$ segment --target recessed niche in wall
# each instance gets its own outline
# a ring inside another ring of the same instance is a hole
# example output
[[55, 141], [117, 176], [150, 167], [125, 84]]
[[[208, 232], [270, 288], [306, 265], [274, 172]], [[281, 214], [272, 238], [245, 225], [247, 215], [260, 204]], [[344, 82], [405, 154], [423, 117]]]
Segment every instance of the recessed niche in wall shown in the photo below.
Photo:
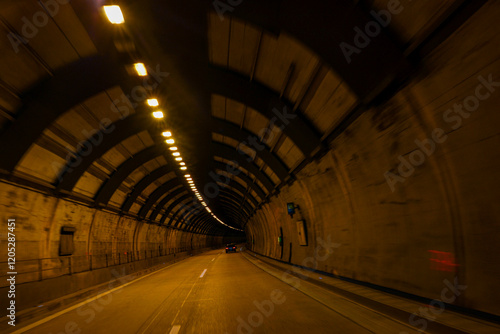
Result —
[[72, 255], [74, 252], [74, 240], [73, 240], [76, 229], [75, 227], [63, 226], [62, 228], [61, 226], [60, 240], [59, 255], [61, 256], [65, 256]]

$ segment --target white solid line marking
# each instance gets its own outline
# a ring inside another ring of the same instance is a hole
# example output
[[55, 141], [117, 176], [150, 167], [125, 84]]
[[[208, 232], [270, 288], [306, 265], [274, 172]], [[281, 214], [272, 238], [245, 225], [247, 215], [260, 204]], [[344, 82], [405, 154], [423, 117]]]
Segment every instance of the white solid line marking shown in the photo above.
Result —
[[200, 276], [200, 278], [202, 278], [206, 272], [208, 270], [206, 269], [205, 269]]
[[180, 325], [176, 325], [175, 327], [174, 325], [169, 333], [170, 334], [177, 334], [179, 331], [181, 326]]

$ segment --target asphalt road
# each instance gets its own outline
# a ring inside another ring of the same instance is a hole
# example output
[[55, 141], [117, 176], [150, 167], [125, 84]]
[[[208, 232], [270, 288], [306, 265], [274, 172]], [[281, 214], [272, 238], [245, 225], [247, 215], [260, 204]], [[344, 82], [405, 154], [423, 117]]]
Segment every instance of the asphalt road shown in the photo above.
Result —
[[79, 334], [84, 333], [173, 333], [224, 333], [372, 333], [360, 324], [350, 320], [258, 268], [247, 260], [239, 253], [227, 253], [217, 250], [192, 257], [156, 272], [127, 283], [125, 286], [117, 288], [110, 286], [97, 298], [84, 301], [77, 307], [66, 312], [62, 311], [37, 322], [36, 326], [23, 333]]

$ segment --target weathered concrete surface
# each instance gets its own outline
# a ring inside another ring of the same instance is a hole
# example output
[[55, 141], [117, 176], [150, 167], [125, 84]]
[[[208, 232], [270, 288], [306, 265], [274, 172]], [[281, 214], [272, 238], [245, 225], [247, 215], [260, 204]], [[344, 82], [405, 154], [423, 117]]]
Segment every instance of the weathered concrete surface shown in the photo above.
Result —
[[[500, 37], [494, 28], [500, 14], [500, 4], [491, 1], [474, 15], [457, 31], [425, 59], [420, 74], [384, 105], [367, 111], [332, 143], [329, 152], [319, 160], [305, 167], [291, 186], [287, 186], [255, 215], [247, 225], [247, 233], [254, 250], [268, 256], [312, 267], [315, 261], [303, 264], [304, 260], [315, 256], [315, 248], [321, 249], [316, 255], [318, 269], [331, 273], [434, 299], [440, 299], [446, 280], [467, 286], [451, 303], [499, 315], [500, 254], [495, 249], [500, 240], [500, 207], [496, 203], [500, 196], [500, 180], [496, 172], [500, 169], [499, 137], [500, 69]], [[306, 221], [309, 246], [299, 246], [295, 222], [302, 218]], [[291, 219], [286, 212], [287, 201], [300, 205], [300, 212]], [[325, 240], [331, 241], [331, 254], [326, 255], [321, 248]], [[283, 230], [283, 249], [278, 244], [279, 229]], [[401, 166], [399, 156], [406, 161], [413, 161], [413, 166]], [[392, 189], [384, 174], [392, 172]], [[462, 108], [460, 112], [454, 112], [453, 108]]]
[[[0, 220], [5, 223], [8, 219], [15, 219], [16, 251], [16, 308], [21, 310], [109, 280], [147, 268], [155, 264], [177, 260], [198, 252], [222, 245], [223, 238], [190, 233], [152, 225], [113, 213], [100, 211], [80, 204], [2, 182], [0, 189]], [[60, 231], [62, 226], [74, 227], [76, 231], [74, 235], [75, 250], [69, 263], [69, 256], [59, 256]], [[7, 295], [7, 281], [2, 279], [1, 295]], [[7, 252], [2, 252], [0, 261], [6, 268]], [[8, 246], [3, 241], [7, 235], [6, 223], [2, 235], [2, 245]], [[3, 298], [1, 303], [2, 307], [8, 300]], [[6, 278], [4, 271], [1, 278]]]

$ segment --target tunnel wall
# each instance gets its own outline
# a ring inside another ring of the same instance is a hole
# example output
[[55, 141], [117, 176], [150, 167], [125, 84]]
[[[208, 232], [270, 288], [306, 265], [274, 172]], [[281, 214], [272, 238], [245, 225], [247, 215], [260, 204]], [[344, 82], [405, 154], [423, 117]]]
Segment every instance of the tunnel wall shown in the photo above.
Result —
[[[500, 180], [497, 173], [500, 168], [500, 141], [498, 125], [500, 121], [500, 38], [495, 27], [500, 11], [498, 3], [488, 3], [461, 27], [424, 59], [417, 75], [384, 104], [367, 110], [330, 144], [328, 152], [321, 158], [309, 164], [296, 175], [296, 181], [285, 187], [252, 217], [246, 227], [250, 247], [261, 254], [330, 273], [433, 299], [441, 300], [468, 308], [500, 315], [500, 257], [499, 252], [491, 252], [493, 245], [499, 244], [500, 206], [494, 203], [500, 196]], [[308, 240], [308, 246], [300, 246], [296, 221], [305, 220]], [[292, 219], [287, 213], [287, 202], [293, 202], [300, 207]], [[283, 248], [277, 243], [281, 228], [283, 232]], [[449, 288], [453, 282], [456, 290]]]
[[[8, 219], [15, 219], [15, 237], [16, 281], [18, 293], [16, 305], [20, 309], [34, 306], [38, 303], [52, 299], [114, 279], [113, 273], [129, 274], [156, 264], [172, 261], [216, 247], [223, 246], [223, 236], [215, 236], [196, 234], [151, 224], [128, 217], [94, 208], [69, 200], [55, 197], [39, 191], [1, 182], [0, 191], [0, 215], [4, 225], [2, 244], [7, 248], [7, 223]], [[62, 226], [75, 228], [74, 237], [74, 253], [70, 256], [59, 256], [61, 233]], [[5, 250], [0, 256], [0, 261], [6, 268], [8, 254]], [[7, 289], [7, 279], [2, 279], [0, 291]]]

